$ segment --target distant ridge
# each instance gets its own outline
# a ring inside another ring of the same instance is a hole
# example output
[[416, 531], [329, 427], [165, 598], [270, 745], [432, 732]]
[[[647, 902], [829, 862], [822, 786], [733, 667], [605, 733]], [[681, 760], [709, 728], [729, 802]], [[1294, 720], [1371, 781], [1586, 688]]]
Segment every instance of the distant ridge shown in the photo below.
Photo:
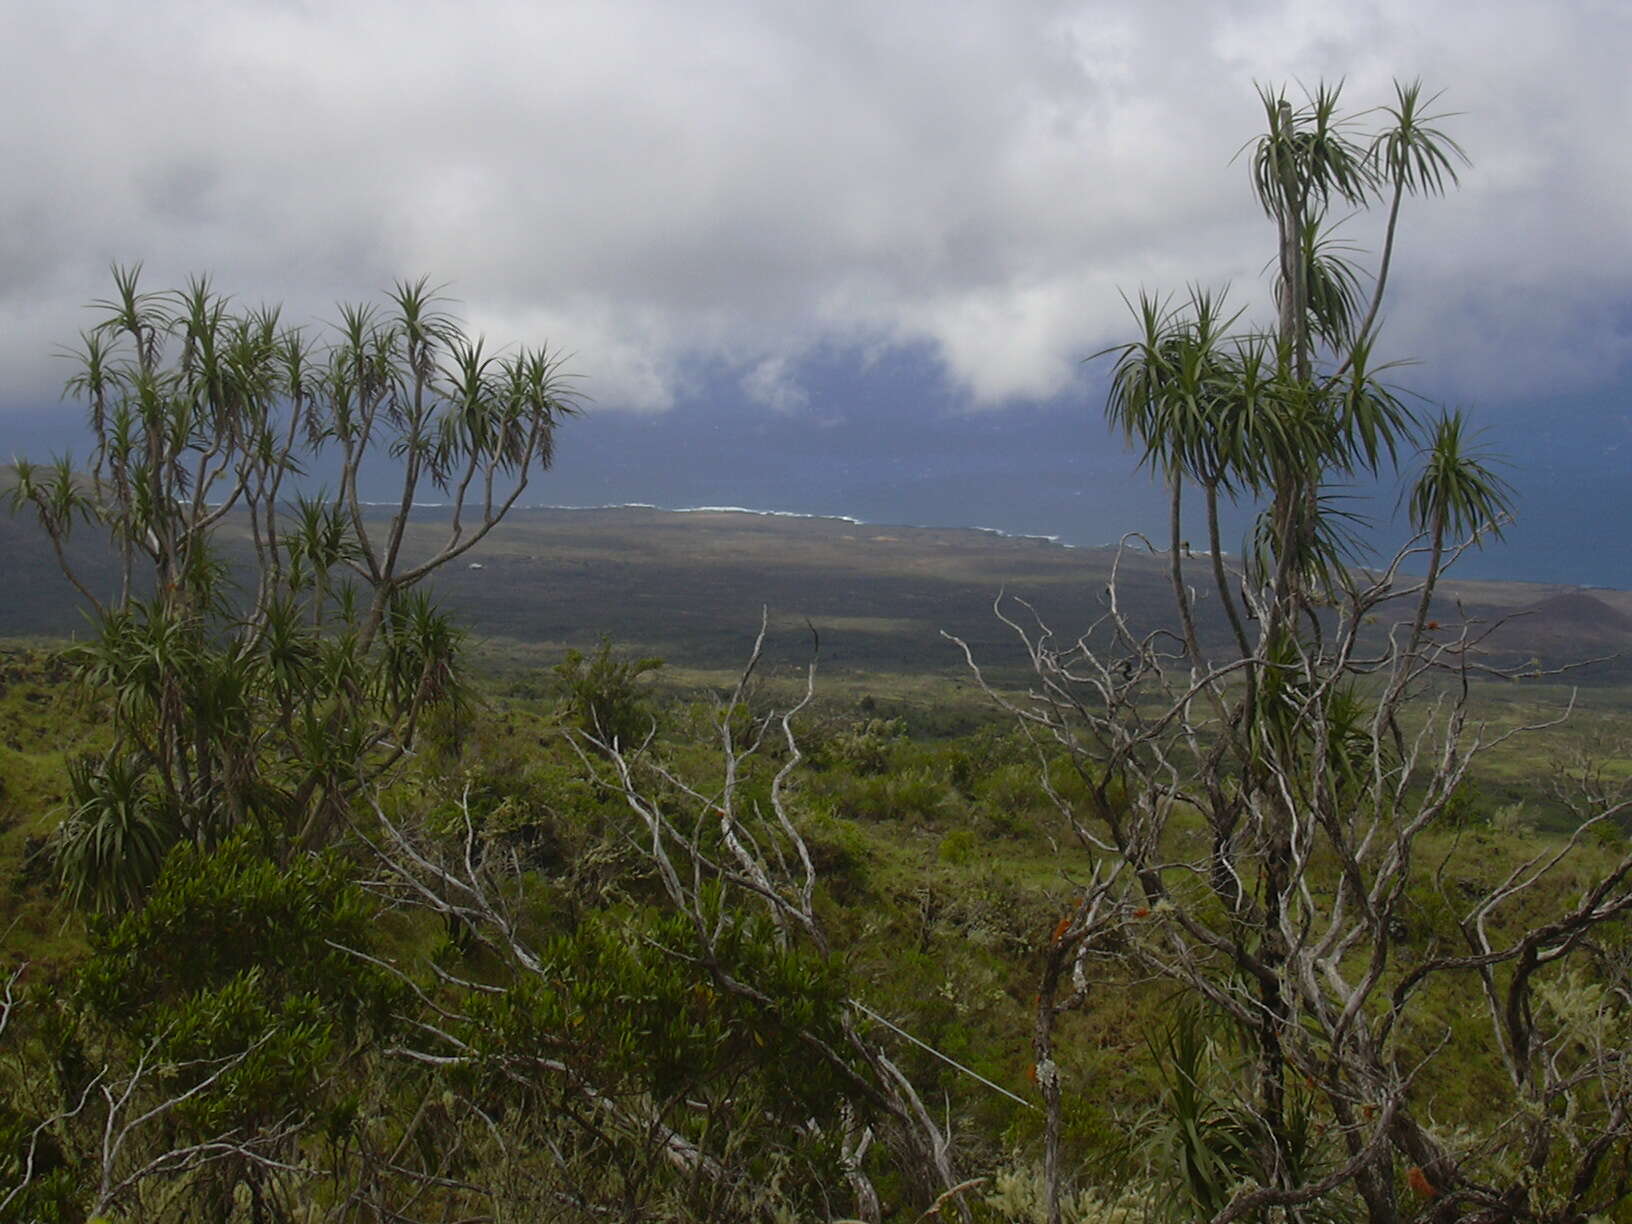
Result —
[[1571, 591], [1553, 595], [1512, 610], [1503, 625], [1492, 635], [1491, 644], [1501, 647], [1556, 654], [1580, 653], [1632, 649], [1632, 618], [1595, 596], [1582, 591]]
[[1584, 630], [1620, 633], [1632, 633], [1632, 618], [1608, 605], [1600, 599], [1584, 592], [1566, 592], [1539, 601], [1520, 610], [1520, 614], [1532, 615], [1544, 623], [1575, 627]]

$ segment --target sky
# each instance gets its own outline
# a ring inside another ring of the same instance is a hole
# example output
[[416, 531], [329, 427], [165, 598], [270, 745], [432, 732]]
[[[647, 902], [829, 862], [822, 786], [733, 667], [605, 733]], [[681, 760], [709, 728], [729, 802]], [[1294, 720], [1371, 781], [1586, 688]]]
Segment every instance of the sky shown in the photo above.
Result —
[[[1160, 498], [1103, 421], [1105, 363], [1083, 360], [1131, 335], [1126, 296], [1225, 284], [1250, 318], [1265, 318], [1272, 237], [1237, 154], [1261, 127], [1257, 87], [1340, 81], [1354, 110], [1391, 101], [1393, 79], [1422, 79], [1471, 162], [1450, 196], [1407, 203], [1382, 343], [1421, 402], [1464, 408], [1508, 461], [1521, 512], [1507, 543], [1470, 560], [1468, 572], [1632, 587], [1632, 545], [1615, 541], [1632, 510], [1624, 478], [1632, 416], [1632, 140], [1632, 5], [1572, 0], [1054, 2], [1050, 0], [760, 0], [466, 0], [1, 2], [0, 76], [9, 99], [0, 152], [0, 451], [33, 454], [74, 445], [78, 409], [59, 398], [69, 344], [108, 288], [108, 264], [141, 261], [151, 288], [207, 272], [221, 290], [318, 322], [404, 277], [430, 276], [490, 344], [550, 342], [582, 377], [591, 412], [568, 426], [539, 501], [730, 505], [1026, 531], [1089, 544], [1160, 526]], [[1378, 245], [1376, 219], [1357, 216], [1342, 231], [1362, 251]], [[1394, 485], [1385, 479], [1377, 513], [1393, 509]]]

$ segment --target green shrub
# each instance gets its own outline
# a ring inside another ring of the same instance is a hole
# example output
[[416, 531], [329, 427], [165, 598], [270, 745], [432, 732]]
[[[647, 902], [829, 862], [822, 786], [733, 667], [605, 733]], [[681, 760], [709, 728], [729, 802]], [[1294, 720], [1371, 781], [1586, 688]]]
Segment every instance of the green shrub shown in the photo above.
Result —
[[936, 825], [958, 810], [957, 797], [945, 783], [925, 769], [915, 768], [888, 774], [871, 776], [841, 775], [830, 791], [834, 798], [835, 814], [851, 819], [876, 822], [891, 820], [917, 825]]
[[69, 903], [106, 912], [133, 904], [158, 875], [166, 855], [183, 831], [172, 807], [164, 802], [147, 769], [136, 754], [120, 754], [101, 759], [81, 757], [69, 762], [70, 814], [54, 835], [55, 861]]
[[871, 718], [821, 738], [811, 745], [809, 754], [815, 764], [825, 768], [843, 770], [862, 776], [880, 775], [890, 768], [897, 748], [906, 742], [906, 729], [904, 720]]
[[1035, 765], [1027, 761], [1015, 761], [997, 767], [987, 774], [974, 789], [977, 811], [993, 832], [1002, 835], [1013, 835], [1020, 832], [1045, 809], [1051, 810]]
[[802, 831], [811, 859], [820, 879], [834, 898], [842, 903], [854, 902], [865, 892], [870, 882], [868, 845], [860, 832], [846, 821], [829, 816], [816, 815], [806, 819]]
[[950, 832], [942, 838], [938, 850], [938, 856], [942, 862], [955, 866], [964, 866], [973, 861], [979, 848], [979, 843], [974, 833], [967, 829], [958, 829]]
[[562, 662], [553, 669], [566, 720], [583, 733], [608, 746], [630, 751], [647, 741], [656, 727], [656, 716], [642, 678], [665, 665], [658, 657], [620, 658], [615, 654], [610, 636], [603, 636], [594, 654], [587, 656], [577, 649], [569, 650]]
[[972, 798], [985, 780], [995, 771], [1015, 763], [1031, 760], [1034, 755], [1022, 737], [1006, 726], [986, 726], [973, 733], [941, 746], [937, 752], [937, 762], [951, 785], [964, 795]]

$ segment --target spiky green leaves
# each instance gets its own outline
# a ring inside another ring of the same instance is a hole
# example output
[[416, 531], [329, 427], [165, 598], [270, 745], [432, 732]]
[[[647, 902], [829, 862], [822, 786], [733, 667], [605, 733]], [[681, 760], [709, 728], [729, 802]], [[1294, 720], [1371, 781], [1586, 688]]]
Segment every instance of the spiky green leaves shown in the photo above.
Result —
[[1291, 213], [1302, 213], [1312, 204], [1323, 208], [1334, 199], [1350, 205], [1362, 204], [1376, 185], [1364, 142], [1356, 139], [1354, 118], [1338, 109], [1343, 85], [1322, 84], [1296, 108], [1282, 90], [1259, 89], [1266, 120], [1265, 133], [1255, 142], [1252, 160], [1253, 184], [1261, 204], [1271, 218]]
[[158, 876], [163, 860], [182, 832], [176, 811], [158, 791], [140, 757], [121, 754], [100, 760], [79, 758], [69, 764], [70, 813], [56, 833], [55, 858], [67, 901], [77, 907], [105, 911], [124, 908], [136, 901]]
[[1448, 113], [1423, 113], [1439, 98], [1438, 94], [1423, 99], [1421, 81], [1405, 83], [1395, 81], [1396, 103], [1382, 109], [1391, 122], [1373, 138], [1367, 156], [1373, 175], [1387, 183], [1399, 185], [1410, 194], [1443, 195], [1448, 184], [1454, 187], [1458, 180], [1454, 163], [1468, 164], [1468, 159], [1460, 145], [1435, 125], [1452, 115]]
[[[1261, 89], [1266, 133], [1251, 145], [1252, 187], [1277, 229], [1277, 320], [1273, 329], [1237, 331], [1238, 313], [1225, 310], [1223, 294], [1195, 289], [1177, 306], [1145, 293], [1133, 307], [1139, 338], [1116, 349], [1106, 414], [1141, 451], [1141, 461], [1175, 482], [1195, 484], [1206, 491], [1210, 529], [1216, 528], [1216, 498], [1246, 497], [1266, 505], [1251, 546], [1270, 606], [1289, 616], [1312, 592], [1341, 583], [1351, 520], [1334, 503], [1333, 482], [1379, 473], [1413, 437], [1417, 422], [1382, 377], [1389, 366], [1376, 360], [1376, 327], [1402, 196], [1439, 193], [1455, 181], [1462, 149], [1439, 129], [1418, 84], [1397, 84], [1395, 105], [1380, 110], [1388, 122], [1369, 135], [1340, 105], [1341, 87], [1321, 84], [1297, 106], [1283, 92]], [[1380, 203], [1389, 209], [1385, 245], [1369, 291], [1353, 245], [1335, 237], [1332, 208], [1363, 209]], [[1455, 524], [1469, 526], [1475, 501], [1505, 508], [1487, 482], [1466, 492]]]
[[1445, 412], [1434, 422], [1422, 450], [1423, 467], [1410, 490], [1407, 510], [1417, 531], [1458, 536], [1484, 531], [1498, 538], [1513, 509], [1512, 487], [1494, 470], [1492, 455], [1475, 447], [1462, 411]]
[[[307, 851], [328, 842], [358, 792], [406, 755], [425, 710], [458, 706], [460, 635], [415, 585], [471, 547], [507, 513], [532, 473], [551, 465], [556, 425], [577, 410], [577, 398], [559, 357], [543, 346], [494, 357], [446, 311], [436, 289], [425, 280], [399, 282], [380, 305], [343, 305], [327, 334], [286, 326], [277, 307], [244, 308], [198, 276], [173, 292], [143, 291], [139, 266], [113, 268], [114, 289], [81, 339], [68, 392], [87, 403], [94, 447], [88, 480], [63, 460], [47, 470], [23, 461], [7, 497], [14, 509], [32, 508], [95, 616], [96, 636], [73, 653], [82, 680], [109, 704], [116, 742], [107, 760], [80, 771], [74, 813], [58, 844], [71, 896], [101, 909], [130, 904], [153, 879], [165, 850], [178, 840], [205, 847], [243, 826], [272, 829]], [[85, 519], [106, 527], [119, 558], [119, 590], [94, 593], [73, 574], [62, 545], [73, 525]], [[404, 554], [407, 520], [428, 482], [452, 502], [445, 543], [411, 562]], [[358, 473], [382, 452], [400, 461], [398, 512], [381, 522], [364, 504]], [[310, 463], [322, 463], [335, 491], [314, 493], [296, 485]], [[230, 522], [245, 542], [237, 552], [217, 547], [216, 531]]]

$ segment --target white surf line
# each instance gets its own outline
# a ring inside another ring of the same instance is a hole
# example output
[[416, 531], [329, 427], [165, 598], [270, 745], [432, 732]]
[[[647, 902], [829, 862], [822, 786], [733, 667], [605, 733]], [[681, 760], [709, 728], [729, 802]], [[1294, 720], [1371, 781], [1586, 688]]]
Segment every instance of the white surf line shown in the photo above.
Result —
[[1088, 546], [1068, 543], [1061, 535], [1012, 531], [987, 526], [962, 524], [958, 525], [886, 522], [837, 513], [824, 513], [766, 509], [732, 505], [710, 505], [669, 507], [648, 503], [627, 502], [590, 505], [530, 504], [521, 508], [529, 510], [585, 511], [627, 509], [647, 509], [670, 513], [737, 513], [757, 516], [834, 521], [857, 526], [890, 527], [927, 531], [964, 530], [993, 535], [1006, 539], [1043, 541], [1059, 547], [1074, 550], [1088, 547], [1107, 548], [1115, 545]]

